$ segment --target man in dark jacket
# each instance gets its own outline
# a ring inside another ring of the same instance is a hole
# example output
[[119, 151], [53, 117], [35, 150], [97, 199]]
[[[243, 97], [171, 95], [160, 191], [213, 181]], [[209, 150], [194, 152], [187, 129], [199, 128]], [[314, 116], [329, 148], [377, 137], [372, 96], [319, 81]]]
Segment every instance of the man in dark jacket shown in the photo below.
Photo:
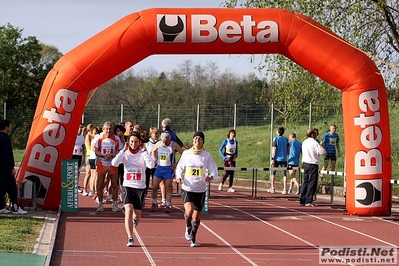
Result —
[[4, 199], [5, 193], [7, 193], [11, 201], [12, 205], [11, 209], [14, 214], [25, 214], [28, 213], [18, 206], [17, 199], [17, 188], [15, 179], [16, 175], [14, 167], [15, 164], [14, 159], [11, 141], [9, 135], [11, 131], [12, 126], [10, 121], [6, 120], [1, 120], [0, 123], [0, 213], [10, 213], [11, 211], [5, 208]]

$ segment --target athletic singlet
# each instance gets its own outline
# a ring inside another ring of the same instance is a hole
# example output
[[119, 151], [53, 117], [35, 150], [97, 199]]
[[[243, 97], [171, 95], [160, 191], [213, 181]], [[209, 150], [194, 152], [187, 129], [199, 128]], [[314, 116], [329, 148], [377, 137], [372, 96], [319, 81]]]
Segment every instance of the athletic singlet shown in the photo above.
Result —
[[95, 146], [97, 141], [100, 136], [98, 133], [97, 135], [95, 135], [91, 141], [91, 145], [90, 146], [91, 152], [89, 158], [90, 159], [96, 159]]
[[173, 142], [172, 140], [168, 146], [164, 146], [164, 145], [162, 142], [159, 146], [157, 152], [157, 164], [160, 166], [171, 166], [175, 161], [175, 159], [173, 151]]
[[[100, 153], [103, 155], [116, 155], [119, 150], [120, 142], [113, 134], [111, 137], [107, 137], [104, 135], [100, 136], [97, 141], [95, 147], [99, 149]], [[103, 157], [99, 157], [98, 160], [98, 164], [104, 166], [112, 166], [111, 164], [111, 160], [107, 160]]]
[[228, 158], [233, 155], [234, 155], [236, 151], [237, 143], [235, 140], [233, 140], [233, 144], [230, 143], [230, 139], [227, 139], [227, 145], [225, 147], [225, 154], [227, 158]]
[[93, 135], [90, 133], [89, 132], [87, 136], [89, 139], [89, 144], [88, 144], [85, 139], [86, 156], [86, 158], [89, 158], [90, 157], [91, 149], [91, 142], [93, 138]]
[[83, 147], [85, 140], [84, 136], [80, 134], [78, 134], [76, 139], [73, 151], [73, 155], [77, 155], [82, 156], [83, 154]]

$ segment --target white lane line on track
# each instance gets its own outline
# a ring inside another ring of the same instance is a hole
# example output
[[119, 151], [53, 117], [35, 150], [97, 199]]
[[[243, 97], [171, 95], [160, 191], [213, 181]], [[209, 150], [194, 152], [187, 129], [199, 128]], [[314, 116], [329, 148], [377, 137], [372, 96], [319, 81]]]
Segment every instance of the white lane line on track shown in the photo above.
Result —
[[323, 218], [315, 215], [310, 214], [300, 211], [294, 209], [288, 208], [281, 206], [274, 205], [272, 204], [268, 204], [271, 206], [277, 207], [279, 208], [291, 210], [295, 212], [301, 213], [314, 218], [325, 222], [344, 229], [361, 235], [372, 239], [391, 246], [397, 248], [398, 246], [394, 244], [378, 238], [372, 236], [359, 231], [353, 229], [336, 223]]
[[[319, 247], [308, 241], [285, 230], [282, 229], [270, 223], [265, 221], [257, 216], [242, 210], [238, 209], [234, 207], [228, 206], [220, 203], [212, 202], [214, 204], [228, 208], [245, 214], [249, 216], [278, 230], [312, 247], [320, 251], [322, 250]], [[262, 202], [257, 202], [262, 204], [263, 205], [267, 205], [282, 208], [288, 210], [292, 210], [292, 209], [279, 206], [271, 204], [265, 204]], [[339, 259], [343, 259], [338, 256], [334, 256], [330, 254], [330, 256]], [[344, 263], [350, 265], [354, 265], [354, 264], [347, 262], [349, 263]], [[301, 212], [297, 211], [300, 213], [307, 214], [302, 212]], [[252, 201], [250, 200], [245, 200], [248, 201]]]
[[[244, 259], [250, 264], [256, 266], [258, 265], [234, 247], [228, 242], [219, 235], [212, 230], [207, 226], [206, 227], [205, 223], [201, 222], [201, 225], [216, 237], [221, 241], [227, 246], [231, 249], [238, 255]], [[184, 210], [178, 207], [174, 206], [175, 208], [180, 210], [180, 211], [184, 212]]]
[[135, 228], [134, 229], [133, 231], [136, 237], [136, 240], [138, 240], [140, 244], [140, 245], [148, 259], [151, 265], [155, 266], [156, 264], [147, 248], [146, 247], [140, 236]]
[[[385, 244], [398, 248], [398, 246], [389, 242], [386, 241], [361, 232], [342, 225], [333, 222], [325, 219], [318, 216], [314, 215], [301, 211], [273, 204], [268, 204], [263, 202], [255, 201], [257, 203], [259, 203], [263, 205], [267, 205], [273, 207], [275, 207], [286, 210], [289, 210], [293, 212], [300, 213], [304, 215], [309, 216], [314, 218], [325, 222], [344, 229], [361, 235], [372, 239]], [[247, 201], [254, 202], [253, 200], [244, 199]], [[228, 207], [230, 206], [225, 206]]]
[[399, 223], [395, 222], [396, 221], [389, 220], [379, 217], [373, 216], [373, 218], [375, 218], [379, 220], [393, 224], [399, 226]]
[[[102, 255], [105, 257], [110, 257], [109, 253], [110, 254], [142, 254], [142, 252], [140, 251], [111, 251], [105, 250], [107, 251], [101, 250], [94, 251], [74, 250], [62, 250], [58, 249], [57, 252], [72, 253], [81, 254], [80, 256], [84, 257], [85, 256], [89, 256], [86, 254], [93, 254], [92, 257], [99, 257], [97, 256]], [[192, 252], [171, 252], [169, 251], [165, 252], [159, 251], [150, 252], [153, 254], [159, 254], [182, 255], [191, 255], [194, 253]], [[285, 255], [288, 253], [284, 252], [252, 252], [249, 254], [254, 255], [269, 255], [267, 254], [276, 255]], [[231, 252], [212, 252], [212, 255], [231, 255]], [[314, 255], [314, 253], [313, 253], [290, 252], [290, 255], [303, 255], [301, 254], [310, 255]], [[210, 255], [209, 252], [197, 252], [196, 250], [195, 254], [198, 255]], [[74, 255], [72, 256], [76, 256], [78, 255]]]
[[258, 217], [257, 216], [242, 210], [238, 209], [234, 207], [228, 206], [220, 203], [212, 202], [214, 204], [228, 208], [242, 213], [270, 226], [292, 237], [297, 239], [302, 242], [303, 242], [308, 245], [315, 248], [315, 249], [319, 249], [317, 246], [310, 242], [291, 233], [272, 224]]

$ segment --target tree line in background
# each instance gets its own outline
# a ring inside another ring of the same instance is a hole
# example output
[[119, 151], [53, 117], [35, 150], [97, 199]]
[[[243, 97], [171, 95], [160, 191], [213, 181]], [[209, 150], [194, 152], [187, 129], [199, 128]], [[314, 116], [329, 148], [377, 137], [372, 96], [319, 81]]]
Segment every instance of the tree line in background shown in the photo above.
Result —
[[[328, 108], [318, 104], [314, 113], [330, 112], [330, 106], [335, 105], [340, 110], [340, 92], [291, 61], [280, 55], [261, 55], [265, 58], [258, 67], [267, 70], [265, 76], [260, 78], [253, 74], [243, 75], [226, 70], [221, 73], [216, 62], [209, 62], [204, 66], [196, 64], [190, 60], [184, 61], [178, 68], [166, 73], [159, 73], [152, 68], [136, 74], [132, 68], [104, 84], [98, 89], [91, 99], [88, 106], [98, 106], [97, 116], [101, 113], [104, 107], [124, 104], [127, 112], [126, 119], [141, 122], [147, 121], [156, 111], [158, 104], [168, 107], [168, 113], [164, 115], [172, 117], [176, 110], [188, 110], [197, 108], [197, 105], [207, 106], [206, 111], [212, 114], [214, 118], [210, 123], [217, 125], [223, 125], [220, 106], [273, 106], [273, 112], [277, 112], [282, 118], [282, 125], [297, 121], [309, 107], [308, 103], [325, 103]], [[398, 88], [398, 71], [384, 62], [388, 62], [392, 65], [399, 65], [399, 2], [391, 0], [367, 0], [363, 1], [349, 0], [312, 0], [308, 1], [290, 0], [283, 1], [261, 0], [231, 0], [223, 2], [226, 7], [275, 8], [283, 8], [306, 15], [319, 22], [364, 51], [383, 60], [375, 61], [387, 83], [388, 95], [391, 100], [397, 101], [399, 97]], [[43, 44], [34, 36], [22, 37], [23, 30], [8, 24], [0, 27], [0, 103], [7, 106], [6, 118], [14, 122], [12, 136], [16, 148], [24, 148], [26, 143], [41, 87], [48, 72], [62, 55], [56, 47]], [[183, 126], [192, 127], [193, 119], [188, 114], [179, 118]], [[119, 108], [103, 115], [118, 117]], [[258, 114], [258, 110], [248, 113], [249, 116]], [[88, 122], [91, 114], [87, 114]]]
[[[106, 120], [120, 122], [121, 104], [123, 104], [123, 120], [131, 120], [135, 123], [140, 123], [144, 129], [157, 125], [158, 106], [161, 106], [161, 118], [170, 117], [178, 127], [174, 126], [174, 130], [185, 131], [195, 131], [197, 120], [196, 114], [200, 114], [202, 123], [198, 126], [202, 130], [231, 127], [233, 126], [234, 106], [238, 109], [238, 125], [259, 125], [259, 120], [263, 124], [269, 124], [271, 113], [270, 109], [273, 105], [275, 116], [280, 118], [275, 122], [286, 126], [299, 120], [307, 119], [309, 114], [309, 100], [315, 100], [318, 104], [312, 107], [314, 119], [318, 119], [318, 114], [324, 117], [329, 115], [333, 116], [341, 112], [341, 104], [340, 95], [334, 87], [326, 91], [324, 84], [315, 80], [313, 88], [303, 88], [299, 82], [292, 82], [290, 94], [276, 96], [277, 85], [264, 79], [259, 79], [255, 74], [241, 75], [226, 70], [223, 72], [219, 71], [217, 64], [209, 61], [206, 66], [197, 65], [191, 60], [185, 60], [178, 68], [167, 73], [150, 70], [137, 73], [131, 70], [124, 73], [104, 84], [90, 95], [90, 100], [85, 109], [84, 119], [85, 123], [102, 123]], [[330, 100], [320, 103], [320, 94]], [[280, 86], [291, 86], [287, 83], [280, 83]], [[201, 118], [207, 117], [206, 122]], [[198, 104], [200, 108], [199, 113], [197, 109]], [[97, 119], [102, 118], [102, 122]]]
[[[382, 74], [386, 83], [389, 98], [394, 101], [398, 101], [399, 97], [399, 81], [398, 77], [399, 73], [397, 66], [399, 65], [399, 1], [395, 0], [307, 0], [309, 1], [298, 0], [225, 0], [224, 5], [230, 8], [281, 8], [305, 15], [325, 26], [347, 41], [370, 55]], [[288, 59], [280, 55], [263, 55], [263, 60], [259, 67], [267, 69], [269, 75], [275, 83], [283, 82], [285, 85], [277, 87], [276, 93], [289, 94], [290, 90], [294, 86], [294, 82], [301, 82], [302, 88], [312, 88], [314, 83], [315, 77], [299, 66]], [[325, 96], [319, 99], [326, 100]], [[287, 84], [284, 80], [291, 81]], [[311, 98], [310, 102], [315, 102]]]
[[11, 136], [14, 141], [15, 148], [24, 148], [28, 137], [31, 122], [33, 118], [41, 87], [47, 74], [52, 68], [55, 63], [62, 55], [56, 47], [43, 44], [34, 36], [22, 37], [22, 30], [9, 24], [0, 27], [0, 102], [3, 106], [7, 106], [6, 118], [12, 121], [13, 128]]

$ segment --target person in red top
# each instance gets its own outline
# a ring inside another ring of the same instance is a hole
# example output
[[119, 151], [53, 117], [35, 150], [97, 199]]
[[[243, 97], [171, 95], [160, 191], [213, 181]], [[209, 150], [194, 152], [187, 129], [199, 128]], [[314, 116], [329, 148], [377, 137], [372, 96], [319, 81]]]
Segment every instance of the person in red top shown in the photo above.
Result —
[[109, 177], [111, 181], [112, 193], [113, 204], [112, 211], [115, 212], [121, 211], [117, 205], [118, 191], [118, 167], [112, 166], [111, 162], [121, 148], [121, 142], [119, 138], [114, 133], [114, 127], [113, 123], [109, 122], [105, 122], [103, 125], [103, 130], [102, 134], [97, 140], [95, 144], [95, 153], [98, 158], [97, 166], [98, 178], [98, 182], [97, 186], [99, 205], [96, 212], [104, 212], [103, 201], [103, 193], [105, 176], [108, 174], [108, 179]]

